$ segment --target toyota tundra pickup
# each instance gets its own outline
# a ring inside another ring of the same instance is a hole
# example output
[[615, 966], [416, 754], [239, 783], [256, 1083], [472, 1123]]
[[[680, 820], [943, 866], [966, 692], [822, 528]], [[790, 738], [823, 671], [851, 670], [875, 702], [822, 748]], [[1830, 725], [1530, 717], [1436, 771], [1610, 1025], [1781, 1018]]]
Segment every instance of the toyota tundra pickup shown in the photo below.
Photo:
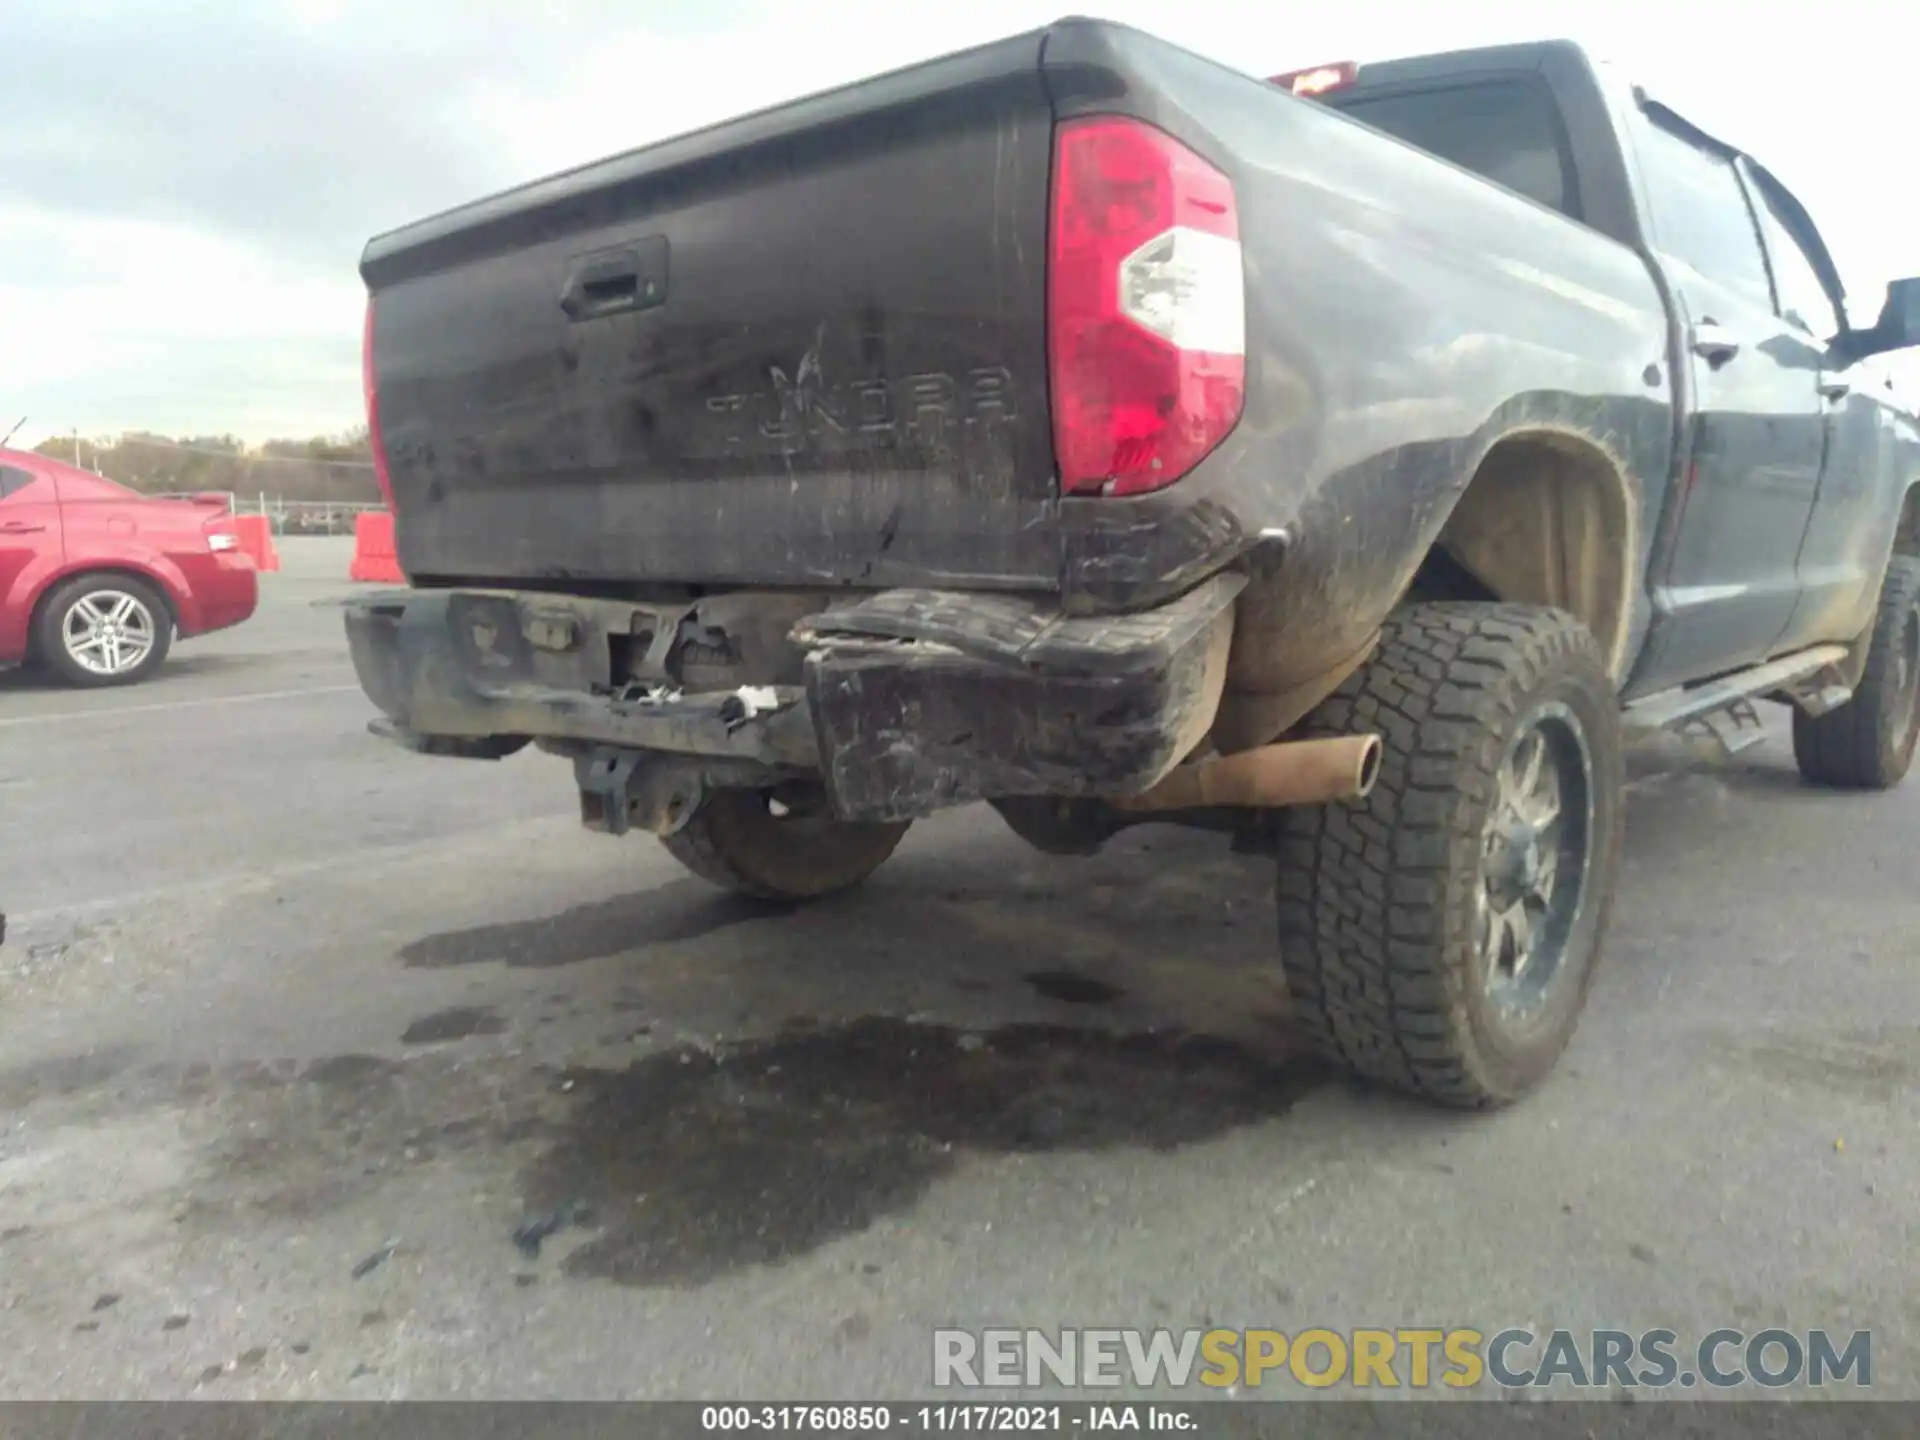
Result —
[[1252, 78], [1122, 26], [1075, 19], [588, 165], [380, 236], [366, 248], [365, 400], [408, 587], [357, 596], [345, 623], [376, 731], [428, 755], [496, 759], [531, 744], [570, 761], [588, 827], [653, 832], [693, 873], [750, 895], [798, 901], [857, 883], [886, 861], [915, 817], [982, 799], [1042, 850], [1088, 854], [1128, 824], [1166, 821], [1222, 831], [1277, 862], [1278, 959], [1304, 1033], [1360, 1074], [1457, 1107], [1510, 1102], [1544, 1077], [1572, 1034], [1599, 956], [1622, 848], [1623, 748], [1634, 732], [1701, 725], [1737, 749], [1759, 733], [1758, 700], [1792, 706], [1794, 754], [1810, 783], [1873, 791], [1905, 776], [1920, 727], [1920, 435], [1876, 358], [1920, 341], [1920, 280], [1898, 281], [1863, 325], [1807, 212], [1763, 165], [1561, 41]]

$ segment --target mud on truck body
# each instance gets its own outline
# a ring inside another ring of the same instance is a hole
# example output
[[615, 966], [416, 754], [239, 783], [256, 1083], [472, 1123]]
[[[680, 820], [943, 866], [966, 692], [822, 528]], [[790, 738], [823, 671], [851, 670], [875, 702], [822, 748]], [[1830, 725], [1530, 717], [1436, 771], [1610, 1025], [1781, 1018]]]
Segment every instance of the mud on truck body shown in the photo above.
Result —
[[1920, 339], [1920, 284], [1897, 282], [1872, 328], [1850, 325], [1836, 272], [1807, 213], [1765, 169], [1559, 42], [1257, 80], [1116, 25], [1075, 19], [577, 169], [381, 236], [366, 249], [368, 411], [409, 587], [356, 598], [346, 627], [379, 731], [428, 755], [496, 759], [531, 744], [572, 761], [586, 825], [654, 833], [695, 874], [752, 895], [798, 901], [857, 883], [887, 859], [915, 817], [982, 799], [1040, 849], [1079, 854], [1146, 820], [1212, 827], [1277, 860], [1278, 956], [1302, 1028], [1327, 1055], [1377, 1080], [1456, 1106], [1511, 1101], [1546, 1074], [1572, 1033], [1599, 955], [1622, 847], [1623, 736], [1693, 723], [1745, 744], [1761, 699], [1792, 704], [1799, 765], [1816, 782], [1884, 789], [1906, 773], [1920, 725], [1920, 439], [1873, 358]]

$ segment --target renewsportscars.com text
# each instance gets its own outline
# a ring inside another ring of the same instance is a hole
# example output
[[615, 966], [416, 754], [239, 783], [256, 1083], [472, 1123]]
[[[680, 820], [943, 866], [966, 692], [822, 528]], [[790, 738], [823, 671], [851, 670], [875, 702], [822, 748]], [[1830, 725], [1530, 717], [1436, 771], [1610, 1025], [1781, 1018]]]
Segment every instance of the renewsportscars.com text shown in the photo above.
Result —
[[1377, 1389], [1475, 1388], [1597, 1390], [1871, 1387], [1871, 1332], [1718, 1329], [1689, 1342], [1670, 1329], [1532, 1332], [1532, 1329], [1392, 1328], [1273, 1330], [984, 1329], [935, 1331], [933, 1381], [937, 1387], [964, 1390], [1034, 1387], [1181, 1389], [1196, 1385], [1235, 1393], [1287, 1387]]

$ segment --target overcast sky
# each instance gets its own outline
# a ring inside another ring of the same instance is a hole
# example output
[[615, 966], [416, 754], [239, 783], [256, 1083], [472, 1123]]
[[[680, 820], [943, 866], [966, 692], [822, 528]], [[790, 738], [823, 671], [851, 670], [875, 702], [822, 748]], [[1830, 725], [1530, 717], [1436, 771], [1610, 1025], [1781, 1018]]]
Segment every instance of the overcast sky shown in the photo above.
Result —
[[[901, 1], [777, 0], [0, 0], [0, 434], [25, 413], [23, 437], [145, 429], [263, 438], [338, 430], [359, 421], [360, 248], [372, 233], [499, 188], [768, 104], [1072, 13], [1072, 5], [1021, 0]], [[1864, 324], [1889, 277], [1920, 273], [1920, 233], [1913, 196], [1915, 45], [1901, 5], [1854, 0], [1480, 3], [1108, 0], [1083, 12], [1128, 22], [1258, 75], [1338, 58], [1377, 58], [1484, 43], [1565, 35], [1581, 39], [1765, 162], [1802, 196], [1827, 235]]]

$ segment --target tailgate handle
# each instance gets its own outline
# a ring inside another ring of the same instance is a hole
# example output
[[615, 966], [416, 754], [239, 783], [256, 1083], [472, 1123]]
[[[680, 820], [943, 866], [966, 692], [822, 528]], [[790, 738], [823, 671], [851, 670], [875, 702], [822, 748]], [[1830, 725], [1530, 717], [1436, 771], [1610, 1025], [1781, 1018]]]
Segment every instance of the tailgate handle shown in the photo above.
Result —
[[667, 275], [667, 247], [664, 235], [629, 246], [584, 257], [575, 262], [563, 289], [559, 304], [571, 320], [584, 321], [614, 314], [647, 309], [665, 303]]

